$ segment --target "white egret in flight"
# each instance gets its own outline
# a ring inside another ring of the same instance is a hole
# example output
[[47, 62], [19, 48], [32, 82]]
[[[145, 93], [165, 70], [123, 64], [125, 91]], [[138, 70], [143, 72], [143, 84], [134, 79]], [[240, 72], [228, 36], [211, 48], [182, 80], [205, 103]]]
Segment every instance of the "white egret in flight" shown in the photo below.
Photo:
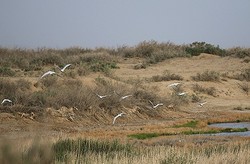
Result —
[[46, 77], [44, 76], [55, 74], [55, 72], [53, 71], [48, 71], [42, 75], [41, 78]]
[[154, 105], [152, 101], [149, 100], [150, 104], [152, 105], [153, 109], [157, 108], [158, 106], [162, 106], [163, 104], [164, 103], [159, 103], [155, 105]]
[[12, 103], [13, 102], [9, 99], [3, 99], [2, 103], [0, 104], [4, 104], [6, 102]]
[[69, 64], [65, 65], [61, 70], [60, 68], [61, 72], [64, 72], [67, 67], [71, 66], [71, 64]]
[[125, 115], [125, 113], [121, 112], [123, 113], [120, 113], [114, 117], [113, 121], [113, 125], [114, 124], [117, 118], [123, 116], [121, 115]]

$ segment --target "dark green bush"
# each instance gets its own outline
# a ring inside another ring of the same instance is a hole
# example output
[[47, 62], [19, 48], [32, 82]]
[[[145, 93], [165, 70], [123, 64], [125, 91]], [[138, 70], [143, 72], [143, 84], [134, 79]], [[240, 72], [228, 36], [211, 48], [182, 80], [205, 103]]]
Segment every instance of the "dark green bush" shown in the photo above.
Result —
[[221, 56], [225, 56], [226, 52], [225, 50], [220, 48], [219, 46], [215, 46], [204, 42], [193, 42], [193, 43], [187, 46], [185, 50], [187, 51], [185, 52], [192, 55], [190, 56], [197, 56], [201, 54], [202, 53], [207, 53]]

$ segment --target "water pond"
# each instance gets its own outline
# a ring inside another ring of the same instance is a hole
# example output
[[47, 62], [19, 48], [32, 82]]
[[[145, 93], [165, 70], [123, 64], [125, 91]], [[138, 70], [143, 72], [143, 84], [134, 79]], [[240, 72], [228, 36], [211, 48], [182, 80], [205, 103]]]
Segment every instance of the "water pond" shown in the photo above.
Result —
[[238, 132], [224, 133], [220, 133], [212, 134], [210, 135], [217, 136], [250, 136], [250, 122], [241, 122], [237, 123], [217, 123], [209, 125], [207, 126], [211, 127], [226, 128], [247, 128], [248, 130], [249, 131], [242, 132]]

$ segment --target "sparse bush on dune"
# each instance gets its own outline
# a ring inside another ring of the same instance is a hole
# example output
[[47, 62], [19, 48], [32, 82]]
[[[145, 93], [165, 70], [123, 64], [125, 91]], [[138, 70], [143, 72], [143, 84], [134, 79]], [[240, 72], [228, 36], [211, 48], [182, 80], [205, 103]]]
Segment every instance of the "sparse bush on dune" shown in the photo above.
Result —
[[58, 77], [56, 75], [54, 76], [52, 75], [45, 78], [42, 78], [40, 81], [41, 84], [46, 87], [50, 87], [54, 85], [56, 85], [57, 81], [58, 81]]
[[136, 57], [135, 50], [135, 48], [134, 47], [122, 46], [123, 47], [118, 47], [116, 51], [117, 55], [119, 55], [126, 58], [131, 58]]
[[242, 71], [240, 72], [242, 73], [234, 75], [232, 78], [242, 81], [247, 80], [245, 81], [250, 81], [250, 68], [248, 69], [246, 69]]
[[184, 78], [179, 75], [172, 73], [168, 72], [170, 71], [166, 71], [162, 74], [164, 75], [159, 76], [161, 75], [156, 75], [152, 77], [152, 81], [157, 82], [164, 81], [179, 80], [184, 80], [182, 79]]
[[204, 93], [212, 96], [216, 96], [216, 89], [213, 87], [205, 88], [207, 87], [202, 87], [201, 85], [195, 84], [194, 83], [193, 87], [192, 87], [194, 92]]
[[15, 97], [17, 91], [17, 87], [16, 83], [12, 82], [9, 80], [8, 80], [1, 78], [0, 81], [0, 93], [2, 96], [2, 98], [8, 97], [10, 99]]
[[242, 82], [244, 83], [239, 84], [241, 83], [238, 83], [239, 88], [248, 95], [248, 94], [250, 90], [250, 85], [246, 82]]
[[103, 63], [107, 63], [116, 62], [115, 57], [136, 57], [145, 58], [146, 64], [154, 64], [170, 58], [177, 57], [186, 57], [199, 55], [201, 53], [208, 53], [221, 56], [231, 56], [243, 58], [245, 57], [249, 57], [250, 53], [249, 48], [242, 48], [238, 47], [225, 50], [213, 45], [203, 42], [194, 42], [188, 45], [177, 45], [169, 42], [165, 43], [159, 43], [156, 41], [152, 40], [150, 41], [144, 41], [132, 47], [126, 46], [122, 46], [115, 49], [109, 48], [105, 48], [87, 49], [78, 47], [74, 47], [63, 49], [54, 49], [46, 48], [30, 49], [12, 48], [14, 49], [2, 48], [0, 46], [0, 53], [1, 57], [0, 66], [8, 68], [19, 68], [23, 70], [28, 71], [40, 70], [44, 66], [57, 64], [58, 65], [62, 65], [66, 63], [70, 63], [80, 65], [84, 62], [85, 63], [90, 63], [98, 61], [102, 61]]
[[175, 57], [187, 57], [188, 55], [186, 54], [184, 46], [179, 46], [169, 42], [165, 43], [158, 43], [155, 41], [148, 41], [150, 42], [145, 41], [140, 43], [135, 47], [135, 52], [136, 56], [146, 58], [148, 63], [153, 64], [163, 61], [166, 59], [172, 58]]
[[201, 73], [197, 73], [197, 74], [196, 76], [192, 76], [191, 78], [196, 81], [209, 81], [216, 82], [220, 81], [220, 73], [213, 71], [206, 70], [205, 72]]
[[226, 50], [226, 55], [229, 56], [237, 57], [239, 58], [250, 57], [250, 48], [245, 48], [237, 47], [233, 47], [235, 48], [230, 48]]

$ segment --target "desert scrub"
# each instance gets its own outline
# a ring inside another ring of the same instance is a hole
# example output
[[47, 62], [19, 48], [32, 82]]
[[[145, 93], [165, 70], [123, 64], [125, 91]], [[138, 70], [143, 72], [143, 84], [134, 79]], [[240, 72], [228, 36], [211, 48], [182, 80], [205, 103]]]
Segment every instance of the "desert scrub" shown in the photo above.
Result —
[[220, 73], [213, 71], [206, 70], [205, 72], [201, 73], [197, 73], [197, 75], [195, 76], [191, 76], [192, 80], [199, 81], [209, 81], [216, 82], [220, 81]]
[[133, 47], [126, 47], [128, 46], [119, 47], [116, 52], [118, 54], [119, 54], [124, 57], [128, 57], [130, 58], [137, 57], [144, 58], [146, 63], [149, 64], [155, 64], [159, 62], [163, 61], [170, 58], [177, 57], [185, 57], [189, 56], [185, 51], [185, 46], [181, 45], [176, 45], [172, 43], [169, 42], [165, 43], [159, 43], [156, 41], [153, 40], [149, 41], [145, 41], [141, 42], [137, 45]]
[[237, 74], [232, 77], [232, 78], [242, 81], [246, 80], [244, 81], [250, 81], [250, 68], [248, 69], [246, 69], [240, 72], [242, 73], [238, 74]]
[[9, 76], [10, 77], [15, 76], [15, 72], [8, 67], [0, 67], [0, 76], [4, 76], [7, 77]]
[[250, 90], [250, 85], [246, 82], [242, 82], [244, 83], [238, 83], [239, 88], [248, 95], [248, 94]]
[[229, 56], [237, 57], [239, 58], [250, 57], [250, 48], [245, 48], [237, 47], [233, 47], [235, 48], [230, 48], [226, 50], [226, 55]]
[[164, 81], [179, 80], [183, 80], [183, 77], [179, 75], [172, 73], [168, 72], [170, 71], [166, 71], [162, 74], [164, 75], [159, 76], [161, 75], [156, 75], [151, 78], [153, 80], [151, 81], [157, 82]]
[[195, 84], [192, 86], [193, 91], [195, 92], [204, 93], [215, 97], [216, 95], [217, 90], [213, 87], [208, 87], [208, 88], [200, 86], [202, 85]]

